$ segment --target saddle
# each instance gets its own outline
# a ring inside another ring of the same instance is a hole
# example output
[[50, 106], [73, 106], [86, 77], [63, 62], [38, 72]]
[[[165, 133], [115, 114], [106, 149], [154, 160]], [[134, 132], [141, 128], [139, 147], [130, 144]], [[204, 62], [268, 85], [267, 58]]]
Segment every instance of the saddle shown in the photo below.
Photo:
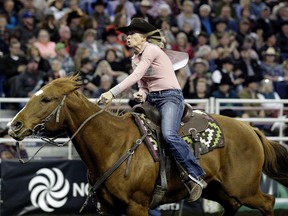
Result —
[[[194, 128], [197, 132], [201, 132], [206, 130], [208, 127], [208, 122], [206, 118], [202, 115], [194, 112], [192, 106], [186, 103], [185, 104], [184, 111], [182, 116], [180, 128], [179, 133], [181, 135], [187, 135], [191, 134], [191, 128]], [[160, 127], [161, 118], [160, 115], [159, 111], [153, 106], [147, 102], [145, 102], [145, 103], [134, 106], [132, 111], [143, 114], [150, 120], [156, 125], [154, 126]]]

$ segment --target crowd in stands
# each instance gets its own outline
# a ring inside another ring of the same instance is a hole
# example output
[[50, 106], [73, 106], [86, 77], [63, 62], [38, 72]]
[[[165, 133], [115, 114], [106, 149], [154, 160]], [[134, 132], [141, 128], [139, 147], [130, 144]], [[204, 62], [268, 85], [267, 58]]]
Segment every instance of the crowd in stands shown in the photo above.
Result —
[[[133, 55], [133, 51], [126, 46], [124, 34], [114, 28], [128, 25], [133, 17], [142, 17], [161, 30], [167, 41], [165, 48], [189, 53], [189, 64], [175, 72], [183, 89], [184, 96], [188, 99], [213, 97], [218, 98], [250, 98], [287, 99], [288, 61], [288, 0], [225, 0], [221, 1], [203, 0], [116, 0], [112, 1], [100, 0], [0, 0], [0, 89], [1, 97], [29, 97], [44, 85], [54, 79], [67, 76], [77, 72], [81, 75], [83, 84], [80, 89], [87, 97], [97, 97], [124, 79], [132, 72], [130, 59]], [[221, 113], [229, 116], [260, 117], [275, 115], [273, 112], [252, 110], [243, 112], [225, 110]], [[121, 98], [132, 98], [132, 94], [136, 87], [132, 87], [122, 94]]]

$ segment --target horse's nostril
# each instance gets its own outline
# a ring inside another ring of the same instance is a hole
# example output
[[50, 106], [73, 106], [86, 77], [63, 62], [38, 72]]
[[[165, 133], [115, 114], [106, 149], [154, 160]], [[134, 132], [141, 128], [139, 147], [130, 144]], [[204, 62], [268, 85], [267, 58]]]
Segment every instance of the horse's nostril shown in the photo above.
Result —
[[12, 123], [12, 128], [14, 131], [18, 131], [19, 130], [23, 127], [23, 123], [19, 121], [16, 121]]

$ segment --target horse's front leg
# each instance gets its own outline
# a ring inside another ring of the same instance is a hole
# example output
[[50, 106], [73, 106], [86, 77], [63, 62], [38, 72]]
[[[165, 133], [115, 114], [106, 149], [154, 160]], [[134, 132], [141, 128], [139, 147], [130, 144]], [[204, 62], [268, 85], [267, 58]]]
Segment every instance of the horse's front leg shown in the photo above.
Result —
[[148, 211], [148, 207], [146, 206], [144, 206], [133, 201], [129, 203], [127, 209], [127, 216], [149, 216]]

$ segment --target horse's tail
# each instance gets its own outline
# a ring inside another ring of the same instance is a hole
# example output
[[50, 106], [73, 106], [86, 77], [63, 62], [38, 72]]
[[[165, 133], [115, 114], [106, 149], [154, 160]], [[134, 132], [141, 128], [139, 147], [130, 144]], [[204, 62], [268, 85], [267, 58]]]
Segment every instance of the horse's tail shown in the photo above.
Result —
[[282, 184], [286, 187], [288, 187], [288, 152], [286, 148], [280, 144], [276, 142], [268, 140], [263, 133], [256, 129], [255, 130], [262, 143], [264, 150], [265, 159], [263, 167], [263, 171], [266, 175]]

